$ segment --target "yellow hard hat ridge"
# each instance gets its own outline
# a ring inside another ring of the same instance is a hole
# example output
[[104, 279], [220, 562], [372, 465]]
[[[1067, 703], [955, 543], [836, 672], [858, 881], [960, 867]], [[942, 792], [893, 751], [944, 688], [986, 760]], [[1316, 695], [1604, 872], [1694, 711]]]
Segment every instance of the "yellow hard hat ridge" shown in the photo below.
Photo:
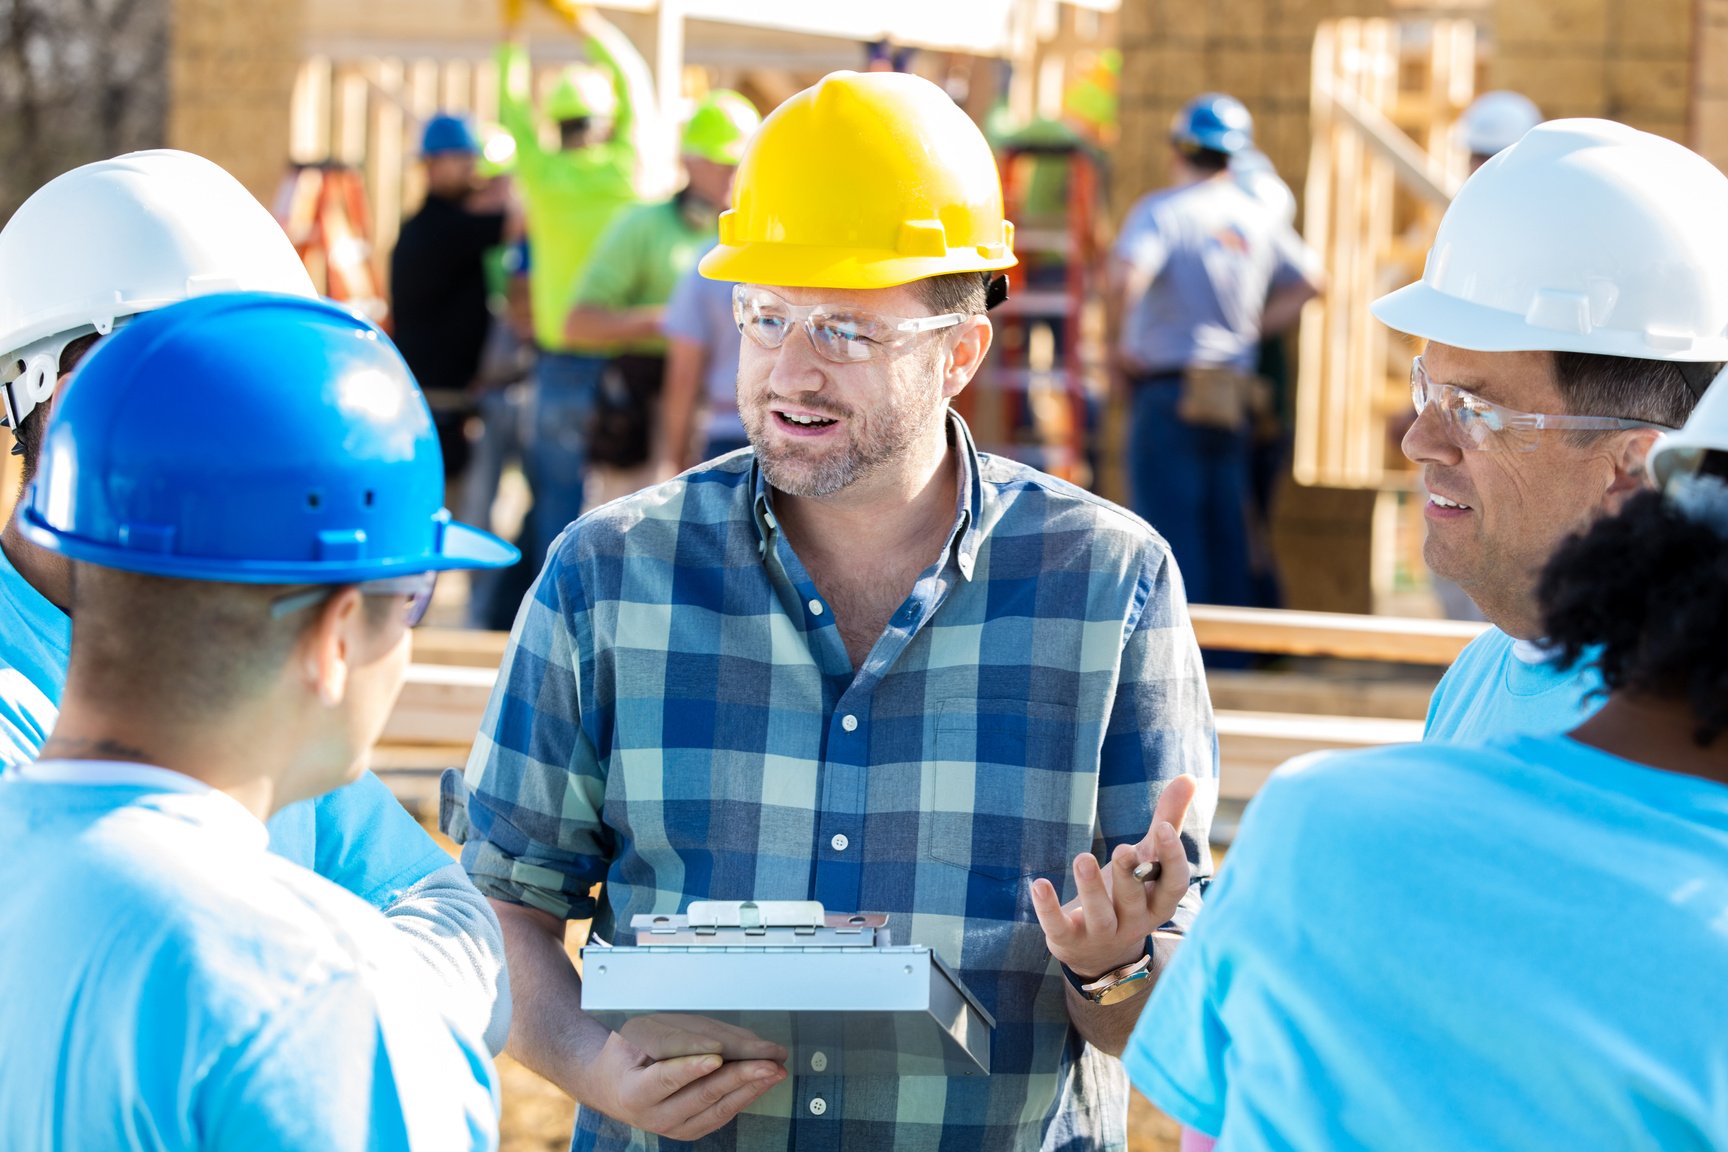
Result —
[[734, 207], [719, 218], [720, 243], [701, 261], [700, 270], [708, 278], [797, 287], [876, 289], [949, 273], [995, 271], [1014, 266], [1012, 224], [1005, 220], [1000, 180], [993, 155], [981, 131], [941, 88], [915, 75], [837, 71], [784, 103], [763, 122], [746, 148], [734, 184]]

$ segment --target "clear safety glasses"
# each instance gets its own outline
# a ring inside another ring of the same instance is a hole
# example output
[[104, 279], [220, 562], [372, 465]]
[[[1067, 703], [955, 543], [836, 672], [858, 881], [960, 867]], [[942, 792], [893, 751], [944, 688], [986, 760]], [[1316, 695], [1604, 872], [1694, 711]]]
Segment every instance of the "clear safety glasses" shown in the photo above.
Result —
[[780, 349], [793, 325], [801, 324], [815, 349], [826, 359], [840, 363], [853, 363], [879, 357], [907, 344], [922, 333], [953, 327], [968, 318], [963, 312], [913, 318], [890, 316], [837, 304], [793, 305], [763, 288], [740, 284], [733, 288], [733, 314], [740, 331], [764, 349]]
[[1539, 432], [1550, 430], [1617, 431], [1642, 428], [1667, 430], [1665, 426], [1640, 420], [1597, 416], [1529, 413], [1498, 405], [1456, 385], [1437, 383], [1430, 378], [1420, 355], [1413, 359], [1410, 378], [1412, 401], [1419, 417], [1432, 404], [1449, 439], [1461, 449], [1488, 451], [1533, 451], [1537, 446]]
[[[404, 613], [406, 627], [413, 628], [420, 624], [426, 615], [432, 599], [437, 577], [435, 570], [410, 575], [359, 582], [353, 585], [365, 596], [407, 596]], [[278, 619], [324, 602], [346, 585], [333, 583], [279, 597], [271, 602], [271, 617]]]

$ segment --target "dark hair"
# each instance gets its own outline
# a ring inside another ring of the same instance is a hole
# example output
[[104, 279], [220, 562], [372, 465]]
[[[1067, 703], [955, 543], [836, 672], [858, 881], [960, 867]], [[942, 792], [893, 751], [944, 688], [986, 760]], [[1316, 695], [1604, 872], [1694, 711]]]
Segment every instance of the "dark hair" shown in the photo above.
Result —
[[[39, 459], [48, 413], [48, 404], [39, 404], [21, 421], [16, 433], [16, 440], [20, 447], [23, 465], [20, 492], [33, 480]], [[57, 367], [58, 375], [64, 376], [72, 371], [99, 338], [97, 333], [91, 332], [73, 339], [61, 351]]]
[[[79, 623], [70, 661], [87, 691], [99, 697], [149, 706], [158, 714], [191, 723], [267, 693], [276, 682], [300, 637], [317, 622], [322, 605], [276, 620], [271, 617], [271, 601], [301, 587], [292, 585], [252, 585], [156, 576], [79, 562], [74, 567], [73, 612]], [[366, 629], [382, 632], [403, 609], [397, 596], [364, 597], [360, 605]]]
[[1597, 661], [1607, 691], [1688, 700], [1695, 720], [1694, 741], [1705, 748], [1728, 728], [1728, 562], [1728, 536], [1686, 515], [1660, 493], [1645, 491], [1628, 500], [1621, 510], [1564, 541], [1542, 571], [1537, 592], [1547, 637], [1560, 648], [1567, 668], [1600, 647]]
[[950, 313], [981, 314], [986, 311], [987, 286], [1000, 272], [960, 272], [932, 277], [916, 281], [913, 286], [920, 300], [935, 315]]
[[1689, 364], [1572, 352], [1555, 352], [1554, 361], [1555, 378], [1568, 413], [1645, 420], [1677, 429], [1685, 422], [1698, 398], [1687, 379], [1690, 373], [1707, 382], [1723, 367], [1719, 364]]
[[1173, 145], [1189, 165], [1203, 172], [1215, 174], [1226, 170], [1230, 164], [1230, 155], [1224, 152], [1199, 146], [1190, 142], [1177, 139], [1172, 139]]

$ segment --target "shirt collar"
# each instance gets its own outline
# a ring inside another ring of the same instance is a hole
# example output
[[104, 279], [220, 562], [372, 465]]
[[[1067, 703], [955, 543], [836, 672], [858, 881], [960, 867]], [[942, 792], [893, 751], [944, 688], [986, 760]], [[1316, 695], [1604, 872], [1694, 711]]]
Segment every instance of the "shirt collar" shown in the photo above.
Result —
[[265, 824], [233, 797], [199, 780], [167, 768], [133, 762], [92, 760], [42, 760], [14, 766], [5, 773], [10, 779], [42, 784], [129, 788], [171, 796], [165, 807], [197, 819], [200, 823], [221, 825], [242, 840], [266, 846], [269, 834]]
[[[950, 408], [948, 415], [951, 442], [960, 470], [956, 516], [945, 556], [952, 553], [963, 578], [969, 582], [972, 578], [982, 533], [978, 526], [983, 494], [978, 452], [968, 426], [960, 416]], [[751, 479], [753, 519], [760, 541], [759, 551], [765, 555], [779, 525], [772, 509], [772, 489], [763, 476], [759, 460], [752, 456]]]

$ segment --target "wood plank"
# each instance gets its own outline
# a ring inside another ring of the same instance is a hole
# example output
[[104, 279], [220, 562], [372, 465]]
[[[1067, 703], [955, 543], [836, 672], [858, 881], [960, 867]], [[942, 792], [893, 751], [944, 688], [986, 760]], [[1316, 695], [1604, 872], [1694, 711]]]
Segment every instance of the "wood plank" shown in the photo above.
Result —
[[1220, 752], [1220, 797], [1244, 802], [1252, 797], [1275, 769], [1294, 757], [1320, 751], [1346, 750], [1420, 741], [1423, 727], [1421, 721], [1339, 717], [1317, 717], [1270, 713], [1219, 711], [1216, 715]]
[[380, 742], [387, 744], [468, 744], [476, 734], [496, 676], [496, 669], [414, 664], [409, 667], [402, 691], [386, 725]]
[[[1198, 642], [1205, 648], [1443, 666], [1451, 663], [1466, 644], [1486, 628], [1481, 623], [1353, 614], [1196, 605], [1189, 607]], [[508, 640], [508, 633], [422, 627], [415, 632], [414, 665], [496, 669], [501, 663]]]
[[1449, 665], [1463, 648], [1487, 627], [1474, 622], [1194, 605], [1189, 609], [1201, 647], [1432, 665]]
[[413, 631], [413, 658], [416, 664], [498, 668], [501, 664], [509, 637], [509, 633], [449, 628], [422, 627]]
[[1339, 675], [1335, 667], [1324, 674], [1288, 671], [1207, 671], [1207, 686], [1214, 710], [1259, 711], [1306, 715], [1384, 718], [1402, 720], [1423, 720], [1441, 671], [1435, 668], [1431, 675], [1382, 679], [1370, 665], [1349, 665], [1362, 670], [1362, 675]]

